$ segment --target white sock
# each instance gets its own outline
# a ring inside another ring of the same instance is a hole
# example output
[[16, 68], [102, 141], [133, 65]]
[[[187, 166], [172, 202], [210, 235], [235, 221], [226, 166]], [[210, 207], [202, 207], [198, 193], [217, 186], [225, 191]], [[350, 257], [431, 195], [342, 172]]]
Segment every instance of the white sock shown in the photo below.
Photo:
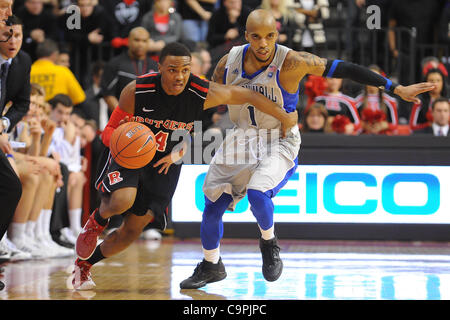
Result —
[[26, 230], [25, 232], [28, 237], [34, 240], [35, 238], [35, 232], [36, 222], [34, 221], [29, 220], [26, 224]]
[[71, 229], [75, 235], [78, 235], [80, 232], [82, 228], [81, 225], [81, 219], [82, 209], [80, 208], [76, 209], [69, 210], [68, 214], [69, 214], [70, 229]]
[[50, 225], [51, 221], [52, 209], [44, 209], [43, 212], [43, 220], [44, 218], [43, 229], [44, 235], [50, 235]]
[[18, 223], [12, 222], [9, 227], [8, 230], [8, 236], [9, 238], [14, 244], [19, 243], [22, 241], [23, 241], [24, 235], [25, 233], [26, 223]]
[[261, 237], [265, 240], [269, 240], [274, 238], [275, 237], [274, 230], [274, 224], [273, 226], [266, 230], [264, 230], [258, 225], [261, 232]]
[[38, 239], [42, 238], [42, 222], [43, 224], [42, 217], [42, 209], [41, 212], [39, 215], [38, 219], [36, 221], [34, 233], [37, 240]]
[[207, 250], [203, 248], [204, 257], [206, 261], [210, 262], [215, 264], [218, 263], [220, 256], [220, 245], [219, 247], [211, 250]]

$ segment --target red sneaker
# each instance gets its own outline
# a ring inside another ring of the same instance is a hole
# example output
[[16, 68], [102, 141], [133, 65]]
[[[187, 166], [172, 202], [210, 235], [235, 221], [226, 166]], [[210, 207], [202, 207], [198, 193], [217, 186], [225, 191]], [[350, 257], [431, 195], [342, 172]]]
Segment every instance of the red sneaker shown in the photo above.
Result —
[[91, 277], [90, 268], [93, 266], [88, 262], [76, 258], [74, 271], [72, 273], [71, 278], [71, 282], [74, 290], [91, 290], [96, 286]]
[[99, 236], [103, 231], [106, 228], [107, 224], [104, 226], [99, 225], [94, 218], [95, 213], [99, 209], [96, 209], [91, 215], [82, 230], [78, 236], [76, 243], [76, 250], [77, 256], [81, 259], [86, 260], [90, 258], [95, 250]]

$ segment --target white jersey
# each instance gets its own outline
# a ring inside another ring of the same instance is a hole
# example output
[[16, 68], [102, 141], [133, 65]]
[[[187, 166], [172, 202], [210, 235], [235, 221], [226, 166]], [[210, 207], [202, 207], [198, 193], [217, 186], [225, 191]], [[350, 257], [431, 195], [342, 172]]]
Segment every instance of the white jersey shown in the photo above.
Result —
[[[224, 77], [224, 84], [241, 86], [259, 92], [288, 112], [295, 111], [299, 96], [298, 91], [293, 94], [287, 92], [280, 86], [279, 76], [283, 63], [287, 54], [291, 49], [281, 45], [276, 45], [275, 55], [270, 65], [250, 75], [246, 74], [243, 65], [244, 58], [250, 44], [240, 46], [233, 47], [229, 53], [226, 65]], [[236, 126], [245, 130], [249, 128], [262, 129], [279, 129], [282, 125], [277, 119], [258, 110], [253, 106], [247, 103], [242, 105], [229, 105], [229, 113], [230, 119]]]

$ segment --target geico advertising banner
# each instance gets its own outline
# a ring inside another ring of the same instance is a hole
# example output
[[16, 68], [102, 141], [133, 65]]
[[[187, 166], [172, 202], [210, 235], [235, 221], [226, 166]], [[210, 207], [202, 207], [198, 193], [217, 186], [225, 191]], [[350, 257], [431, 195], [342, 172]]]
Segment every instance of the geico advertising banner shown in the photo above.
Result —
[[[337, 223], [401, 223], [450, 224], [450, 167], [444, 166], [357, 166], [341, 165], [337, 166], [317, 165], [300, 165], [285, 185], [273, 199], [274, 205], [274, 222]], [[172, 203], [172, 218], [174, 222], [200, 222], [204, 206], [203, 184], [209, 165], [184, 165]], [[234, 212], [225, 212], [223, 222], [255, 222], [247, 197], [238, 203]]]

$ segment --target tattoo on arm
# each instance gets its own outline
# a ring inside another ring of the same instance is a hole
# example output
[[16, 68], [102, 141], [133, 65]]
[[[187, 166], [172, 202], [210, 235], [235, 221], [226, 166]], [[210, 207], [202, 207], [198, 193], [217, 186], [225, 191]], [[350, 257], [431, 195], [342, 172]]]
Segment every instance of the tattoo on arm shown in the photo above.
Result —
[[226, 63], [228, 55], [226, 55], [222, 57], [216, 66], [216, 67], [212, 76], [212, 81], [223, 84], [223, 78], [226, 66]]
[[283, 70], [286, 71], [296, 70], [300, 71], [299, 69], [305, 73], [313, 74], [317, 75], [321, 75], [325, 69], [327, 61], [326, 59], [317, 56], [306, 52], [295, 52], [295, 54], [290, 55], [290, 58], [285, 60], [283, 66]]

